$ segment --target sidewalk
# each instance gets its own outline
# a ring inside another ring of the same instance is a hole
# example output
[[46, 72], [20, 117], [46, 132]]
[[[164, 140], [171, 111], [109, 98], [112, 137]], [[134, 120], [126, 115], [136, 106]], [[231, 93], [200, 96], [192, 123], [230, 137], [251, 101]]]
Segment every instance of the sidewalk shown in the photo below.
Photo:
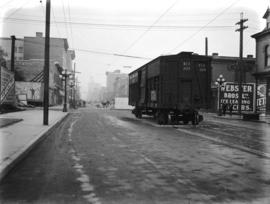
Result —
[[[225, 115], [220, 116], [216, 114], [218, 113], [206, 112], [202, 112], [203, 115], [210, 116], [214, 118], [229, 120], [233, 120], [245, 121], [245, 120], [243, 120], [243, 116], [235, 115], [236, 114], [231, 115], [227, 114], [224, 116]], [[246, 120], [247, 121], [252, 122], [257, 122], [270, 124], [270, 115], [260, 115], [259, 118], [259, 120]]]
[[49, 109], [49, 125], [43, 125], [43, 109], [29, 109], [24, 111], [8, 113], [0, 115], [0, 120], [15, 120], [16, 122], [6, 126], [0, 128], [0, 180], [8, 173], [11, 168], [31, 150], [46, 134], [60, 123], [68, 114], [61, 111], [56, 107]]

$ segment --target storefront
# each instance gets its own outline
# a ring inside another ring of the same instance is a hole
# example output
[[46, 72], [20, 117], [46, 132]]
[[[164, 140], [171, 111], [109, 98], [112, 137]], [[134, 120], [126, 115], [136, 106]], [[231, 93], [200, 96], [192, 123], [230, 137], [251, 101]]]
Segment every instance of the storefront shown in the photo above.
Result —
[[262, 113], [270, 114], [270, 71], [266, 72], [255, 73], [254, 75], [256, 79], [257, 83], [257, 97], [256, 95], [257, 112]]
[[255, 78], [256, 78], [257, 90], [257, 110], [262, 113], [270, 114], [270, 9], [268, 8], [265, 13], [263, 17], [266, 21], [266, 26], [262, 31], [251, 36], [252, 37], [256, 40], [256, 70], [254, 74]]

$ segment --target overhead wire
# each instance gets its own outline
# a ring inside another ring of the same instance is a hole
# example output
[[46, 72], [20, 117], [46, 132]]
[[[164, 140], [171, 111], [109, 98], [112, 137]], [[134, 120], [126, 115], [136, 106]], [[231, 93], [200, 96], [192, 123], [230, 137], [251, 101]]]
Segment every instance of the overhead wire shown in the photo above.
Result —
[[7, 0], [7, 2], [3, 3], [5, 4], [0, 5], [0, 9], [1, 8], [7, 7], [6, 6], [16, 0]]
[[[147, 60], [152, 59], [148, 57], [137, 56], [129, 55], [125, 55], [118, 53], [102, 51], [93, 50], [87, 49], [82, 49], [73, 47], [69, 49], [71, 49], [76, 51], [92, 53], [94, 54], [109, 55], [117, 57], [122, 57], [138, 59]], [[37, 45], [38, 46], [44, 47], [44, 43], [35, 41], [30, 39], [25, 40], [24, 38], [25, 42]], [[63, 47], [55, 44], [53, 44], [51, 42], [50, 47], [58, 48], [62, 48]], [[64, 40], [66, 38], [60, 38]], [[52, 37], [51, 39], [53, 39]]]
[[24, 1], [21, 5], [21, 6], [16, 9], [11, 13], [7, 16], [4, 18], [8, 18], [13, 15], [19, 11], [31, 1], [32, 0], [26, 0], [26, 4]]
[[58, 34], [59, 37], [61, 37], [61, 34], [59, 29], [57, 23], [54, 10], [53, 4], [52, 3], [51, 8], [53, 20], [54, 25], [56, 26], [56, 30]]
[[176, 49], [178, 48], [190, 40], [205, 28], [210, 24], [216, 20], [219, 16], [223, 15], [223, 14], [237, 3], [241, 0], [237, 0], [235, 1], [227, 7], [224, 9], [217, 15], [207, 23], [201, 27], [195, 32], [191, 35], [176, 46], [168, 52], [171, 52]]
[[[175, 6], [178, 1], [179, 0], [177, 0], [173, 2], [174, 3], [170, 5], [156, 20], [149, 26], [147, 28], [142, 34], [137, 37], [139, 38], [137, 38], [122, 52], [124, 56], [140, 39], [142, 39], [147, 32], [151, 30], [153, 26], [159, 22], [163, 16], [164, 16]], [[109, 64], [114, 64], [117, 62], [115, 61], [114, 61]]]
[[[76, 22], [68, 21], [67, 23], [74, 25], [80, 25], [86, 27], [84, 26], [97, 27], [107, 29], [112, 29], [110, 28], [119, 29], [144, 29], [150, 27], [146, 25], [134, 24], [106, 24], [96, 23]], [[158, 30], [164, 30], [183, 29], [192, 29], [201, 28], [201, 26], [183, 25], [158, 25], [156, 26], [152, 26], [152, 31], [153, 29]], [[44, 21], [43, 20], [35, 19], [30, 19], [10, 18], [3, 18], [1, 19], [13, 22], [25, 22], [40, 23], [44, 23]], [[208, 26], [205, 28], [210, 29], [217, 29], [234, 28], [234, 26], [228, 25], [220, 25], [216, 26]], [[54, 23], [57, 24], [64, 24], [67, 22], [62, 21], [58, 21], [54, 20]]]
[[123, 51], [124, 54], [134, 46], [147, 32], [151, 30], [154, 25], [158, 23], [161, 19], [162, 18], [177, 4], [178, 0], [175, 1], [175, 2], [168, 7], [165, 11], [165, 12], [162, 13], [149, 27], [137, 38]]
[[69, 34], [67, 26], [67, 22], [66, 18], [65, 7], [64, 2], [65, 1], [61, 0], [63, 13], [64, 19], [65, 29], [67, 37], [68, 38], [69, 38]]
[[[72, 26], [73, 25], [69, 23], [69, 25], [71, 36], [71, 45], [74, 46], [73, 33]], [[70, 0], [67, 0], [68, 10], [68, 17], [70, 23], [71, 21], [71, 17], [70, 4]]]

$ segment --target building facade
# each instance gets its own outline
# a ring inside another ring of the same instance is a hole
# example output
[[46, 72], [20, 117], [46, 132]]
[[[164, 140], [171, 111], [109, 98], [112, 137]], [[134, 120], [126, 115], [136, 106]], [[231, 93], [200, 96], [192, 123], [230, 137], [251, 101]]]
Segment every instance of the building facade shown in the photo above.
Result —
[[[62, 67], [70, 71], [72, 70], [72, 62], [75, 58], [75, 53], [73, 50], [69, 50], [69, 47], [67, 39], [61, 38], [50, 38], [50, 60], [56, 62]], [[35, 37], [24, 37], [24, 60], [39, 59], [44, 59], [44, 54], [45, 38], [41, 32], [37, 32]]]
[[[27, 99], [27, 102], [31, 103], [35, 105], [41, 105], [43, 102], [43, 80], [44, 58], [44, 53], [45, 39], [42, 33], [37, 32], [35, 37], [25, 37], [22, 39], [16, 39], [15, 44], [15, 66], [16, 96], [20, 96], [25, 95]], [[63, 82], [59, 77], [62, 71], [62, 69], [66, 69], [71, 72], [73, 65], [73, 61], [75, 58], [75, 53], [73, 50], [69, 50], [67, 39], [59, 38], [50, 38], [50, 63], [49, 68], [50, 72], [49, 77], [49, 105], [57, 105], [62, 103], [64, 96]], [[7, 67], [10, 71], [11, 45], [11, 38], [0, 38], [0, 47], [4, 55], [6, 61]], [[60, 66], [56, 67], [54, 63], [58, 63]], [[71, 92], [68, 89], [67, 93]]]
[[262, 103], [264, 108], [258, 111], [265, 112], [266, 114], [270, 114], [270, 9], [268, 8], [265, 13], [263, 17], [266, 21], [266, 25], [264, 29], [260, 32], [253, 35], [252, 36], [256, 41], [256, 69], [254, 75], [256, 79], [257, 83], [258, 90], [257, 93], [257, 101]]
[[[6, 38], [0, 38], [0, 49], [2, 49], [5, 53], [4, 57], [7, 61], [10, 60], [11, 56], [11, 38], [4, 37]], [[17, 38], [15, 42], [15, 60], [23, 60], [24, 58], [24, 40], [20, 38]]]
[[[212, 82], [211, 80], [212, 94], [211, 107], [212, 111], [217, 111], [218, 105], [217, 106], [218, 100], [218, 88], [215, 84], [216, 81], [219, 76], [222, 75], [226, 81], [226, 82], [239, 83], [240, 79], [239, 61], [239, 57], [225, 56], [219, 56], [218, 53], [213, 53], [212, 56], [211, 67], [212, 65], [212, 72], [211, 76]], [[247, 55], [247, 57], [244, 57], [243, 60], [242, 79], [242, 83], [254, 83], [254, 85], [256, 81], [253, 75], [253, 74], [255, 70], [256, 59], [251, 55]]]
[[110, 102], [110, 100], [114, 100], [115, 97], [128, 97], [128, 74], [122, 73], [121, 74], [120, 70], [116, 70], [112, 72], [106, 72], [106, 77], [107, 77], [106, 81], [107, 93], [107, 98]]
[[[15, 62], [15, 71], [16, 95], [27, 95], [27, 102], [34, 105], [41, 105], [43, 102], [43, 77], [44, 59], [32, 59], [30, 60], [21, 60]], [[60, 78], [61, 70], [57, 69], [54, 64], [53, 60], [50, 61], [49, 84], [49, 104], [54, 105], [61, 104], [63, 99], [64, 94], [63, 89], [63, 83]]]

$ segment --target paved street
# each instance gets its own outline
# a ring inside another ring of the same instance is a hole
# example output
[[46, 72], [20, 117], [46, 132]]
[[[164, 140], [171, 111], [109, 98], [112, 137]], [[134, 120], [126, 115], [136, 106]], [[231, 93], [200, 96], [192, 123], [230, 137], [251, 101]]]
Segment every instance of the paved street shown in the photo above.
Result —
[[270, 159], [268, 155], [270, 151], [270, 128], [269, 124], [219, 119], [207, 115], [205, 121], [196, 127], [191, 125], [165, 126], [159, 126], [149, 119], [138, 120], [128, 111], [120, 111], [104, 109], [82, 108], [73, 113], [50, 135], [42, 142], [1, 182], [0, 189], [1, 203], [111, 203], [119, 204], [136, 203], [246, 203], [270, 204]]

